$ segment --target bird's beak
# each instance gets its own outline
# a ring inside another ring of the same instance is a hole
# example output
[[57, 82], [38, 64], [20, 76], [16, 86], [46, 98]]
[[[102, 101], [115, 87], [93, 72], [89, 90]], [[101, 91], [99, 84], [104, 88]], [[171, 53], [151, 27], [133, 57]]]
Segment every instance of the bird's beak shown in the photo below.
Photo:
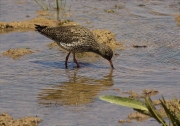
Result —
[[114, 68], [113, 64], [111, 60], [108, 60], [110, 64], [112, 69], [114, 69]]

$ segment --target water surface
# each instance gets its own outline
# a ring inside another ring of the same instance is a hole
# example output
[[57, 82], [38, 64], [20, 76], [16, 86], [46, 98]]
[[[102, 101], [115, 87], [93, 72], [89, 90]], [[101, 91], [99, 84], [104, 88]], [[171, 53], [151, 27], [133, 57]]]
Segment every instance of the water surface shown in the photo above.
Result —
[[[180, 3], [176, 0], [166, 0], [162, 1], [158, 0], [152, 1], [131, 0], [127, 1], [118, 0], [114, 1], [106, 1], [102, 0], [98, 1], [66, 0], [67, 8], [71, 5], [70, 17], [62, 17], [78, 22], [78, 23], [91, 29], [108, 29], [115, 33], [117, 41], [121, 41], [126, 46], [125, 50], [117, 50], [114, 52], [120, 55], [113, 58], [115, 69], [111, 70], [108, 62], [102, 58], [91, 62], [84, 60], [88, 57], [77, 58], [82, 68], [76, 69], [71, 56], [69, 62], [69, 69], [65, 69], [64, 64], [66, 53], [55, 49], [50, 49], [45, 45], [53, 41], [33, 31], [25, 32], [13, 32], [6, 34], [0, 34], [0, 52], [2, 53], [10, 48], [27, 47], [33, 50], [41, 50], [29, 55], [27, 55], [17, 60], [6, 57], [0, 57], [0, 112], [5, 111], [16, 118], [30, 115], [39, 117], [44, 120], [39, 126], [80, 125], [122, 125], [117, 121], [120, 119], [126, 119], [127, 115], [134, 110], [114, 105], [101, 101], [98, 97], [105, 94], [118, 95], [122, 95], [121, 92], [131, 90], [139, 92], [145, 89], [153, 89], [159, 91], [159, 95], [152, 98], [157, 99], [163, 95], [167, 98], [172, 98], [173, 95], [179, 97], [180, 79], [180, 38], [179, 36], [180, 30], [176, 23], [174, 15], [179, 13]], [[32, 18], [36, 16], [35, 11], [41, 9], [33, 1], [21, 2], [15, 2], [11, 0], [0, 1], [0, 21], [13, 21], [26, 20], [28, 15]], [[123, 126], [145, 125], [152, 126], [159, 124], [152, 119], [149, 119], [142, 123], [134, 121]], [[147, 48], [133, 48], [133, 45], [147, 45]], [[115, 13], [108, 13], [103, 10], [114, 9]], [[120, 8], [115, 8], [116, 4]]]

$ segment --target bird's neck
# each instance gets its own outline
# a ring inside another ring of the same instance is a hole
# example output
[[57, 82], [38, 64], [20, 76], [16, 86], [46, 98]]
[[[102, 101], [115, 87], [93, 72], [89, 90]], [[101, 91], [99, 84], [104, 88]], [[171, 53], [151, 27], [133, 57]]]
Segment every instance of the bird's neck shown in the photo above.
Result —
[[103, 56], [105, 50], [105, 46], [107, 45], [102, 44], [98, 44], [94, 49], [93, 47], [93, 52], [100, 55], [101, 56]]

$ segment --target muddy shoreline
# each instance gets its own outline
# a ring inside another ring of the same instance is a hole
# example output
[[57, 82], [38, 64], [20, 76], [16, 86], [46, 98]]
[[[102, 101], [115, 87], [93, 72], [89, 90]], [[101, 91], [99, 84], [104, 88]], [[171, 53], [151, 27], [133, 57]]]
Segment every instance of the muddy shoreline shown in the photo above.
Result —
[[17, 119], [13, 119], [13, 117], [12, 117], [8, 114], [4, 112], [5, 113], [0, 114], [0, 126], [37, 126], [42, 120], [39, 118], [31, 116], [29, 116]]

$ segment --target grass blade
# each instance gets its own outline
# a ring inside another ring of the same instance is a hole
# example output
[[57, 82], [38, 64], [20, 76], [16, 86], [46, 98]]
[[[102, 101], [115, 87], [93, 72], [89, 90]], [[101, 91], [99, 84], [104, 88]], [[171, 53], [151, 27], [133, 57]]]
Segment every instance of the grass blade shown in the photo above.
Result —
[[44, 10], [43, 6], [40, 5], [37, 0], [34, 0], [39, 6], [40, 7]]

